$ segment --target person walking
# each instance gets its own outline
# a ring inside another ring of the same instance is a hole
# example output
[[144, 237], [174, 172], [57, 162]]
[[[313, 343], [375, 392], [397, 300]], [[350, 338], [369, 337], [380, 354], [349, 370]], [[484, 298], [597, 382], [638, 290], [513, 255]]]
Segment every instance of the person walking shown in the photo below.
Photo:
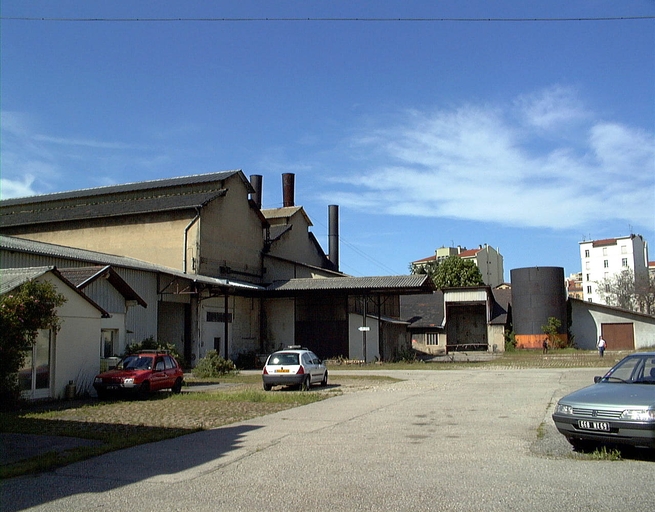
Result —
[[598, 340], [597, 345], [597, 347], [600, 357], [604, 357], [604, 352], [606, 348], [607, 344], [606, 342], [601, 335]]

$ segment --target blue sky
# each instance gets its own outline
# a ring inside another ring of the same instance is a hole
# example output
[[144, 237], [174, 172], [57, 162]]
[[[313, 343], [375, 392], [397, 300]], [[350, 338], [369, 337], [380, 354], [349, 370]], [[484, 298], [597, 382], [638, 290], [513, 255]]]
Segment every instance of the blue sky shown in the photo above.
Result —
[[263, 207], [282, 206], [281, 173], [296, 173], [296, 203], [304, 206], [314, 223], [313, 231], [327, 252], [327, 205], [340, 204], [341, 270], [354, 276], [407, 274], [409, 262], [432, 255], [439, 246], [491, 244], [505, 257], [505, 279], [513, 267], [562, 266], [567, 274], [580, 271], [579, 241], [639, 233], [655, 245], [655, 19], [579, 20], [655, 16], [653, 0], [615, 1], [300, 1], [33, 1], [3, 0], [1, 15], [1, 197], [6, 198], [233, 169], [264, 176]]

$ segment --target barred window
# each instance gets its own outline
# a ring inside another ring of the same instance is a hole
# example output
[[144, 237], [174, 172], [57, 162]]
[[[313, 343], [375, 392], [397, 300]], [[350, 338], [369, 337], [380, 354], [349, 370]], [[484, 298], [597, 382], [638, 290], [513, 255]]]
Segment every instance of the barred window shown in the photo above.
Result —
[[429, 345], [438, 345], [438, 334], [436, 333], [426, 333], [426, 344]]

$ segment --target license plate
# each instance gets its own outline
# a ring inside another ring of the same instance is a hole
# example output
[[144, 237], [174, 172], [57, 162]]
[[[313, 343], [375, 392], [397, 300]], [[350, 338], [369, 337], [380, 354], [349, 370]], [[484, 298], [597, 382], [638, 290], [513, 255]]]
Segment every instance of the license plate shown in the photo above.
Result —
[[109, 390], [117, 390], [118, 388], [118, 386], [116, 385], [110, 385], [106, 386], [106, 389]]
[[276, 372], [274, 373], [289, 373], [289, 369], [278, 369], [274, 371]]
[[580, 420], [577, 426], [581, 429], [590, 430], [610, 432], [610, 424], [607, 422], [590, 421], [584, 420]]

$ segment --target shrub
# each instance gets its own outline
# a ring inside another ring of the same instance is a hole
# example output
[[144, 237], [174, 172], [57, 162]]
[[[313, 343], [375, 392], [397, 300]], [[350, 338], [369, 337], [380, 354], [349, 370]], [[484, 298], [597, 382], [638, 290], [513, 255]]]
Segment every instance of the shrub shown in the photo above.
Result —
[[152, 335], [151, 337], [146, 338], [139, 343], [128, 344], [125, 349], [124, 356], [137, 353], [143, 350], [150, 350], [165, 351], [172, 355], [181, 365], [183, 361], [174, 344], [157, 341]]
[[204, 358], [200, 359], [196, 367], [192, 371], [193, 375], [199, 378], [214, 378], [233, 373], [237, 373], [238, 371], [234, 363], [230, 360], [225, 359], [214, 350], [208, 352]]
[[514, 331], [506, 330], [504, 334], [505, 346], [505, 351], [508, 352], [516, 351], [517, 343]]

